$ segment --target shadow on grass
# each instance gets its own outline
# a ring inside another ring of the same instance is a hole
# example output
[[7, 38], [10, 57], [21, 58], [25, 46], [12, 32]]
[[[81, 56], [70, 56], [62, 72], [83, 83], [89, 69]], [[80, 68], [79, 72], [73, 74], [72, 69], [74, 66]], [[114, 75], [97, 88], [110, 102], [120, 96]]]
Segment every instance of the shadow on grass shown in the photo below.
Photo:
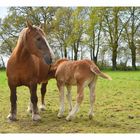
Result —
[[[89, 120], [87, 116], [78, 117], [80, 116], [75, 117], [72, 121], [69, 121], [69, 122], [65, 120], [65, 117], [60, 119], [58, 118], [57, 117], [57, 111], [47, 111], [49, 110], [40, 113], [40, 114], [42, 118], [41, 121], [35, 122], [31, 120], [31, 115], [30, 115], [25, 114], [25, 116], [19, 116], [19, 120], [15, 122], [9, 123], [8, 122], [6, 123], [7, 127], [7, 130], [6, 131], [2, 130], [1, 133], [101, 133], [104, 128], [106, 128], [105, 131], [106, 129], [105, 133], [110, 133], [110, 129], [122, 130], [123, 128], [122, 126], [115, 122], [108, 121], [108, 122], [96, 120], [98, 119], [96, 118], [91, 119], [93, 120]], [[113, 133], [112, 131], [111, 133]]]

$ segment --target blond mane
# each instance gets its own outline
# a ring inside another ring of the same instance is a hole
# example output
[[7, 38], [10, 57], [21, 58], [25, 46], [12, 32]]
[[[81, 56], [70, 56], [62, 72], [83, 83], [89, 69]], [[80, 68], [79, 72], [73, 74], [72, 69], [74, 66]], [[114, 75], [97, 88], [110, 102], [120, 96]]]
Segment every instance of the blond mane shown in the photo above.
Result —
[[27, 28], [24, 28], [21, 32], [18, 39], [17, 44], [16, 48], [17, 47], [22, 45], [25, 46], [26, 45], [25, 41], [26, 43], [26, 36]]

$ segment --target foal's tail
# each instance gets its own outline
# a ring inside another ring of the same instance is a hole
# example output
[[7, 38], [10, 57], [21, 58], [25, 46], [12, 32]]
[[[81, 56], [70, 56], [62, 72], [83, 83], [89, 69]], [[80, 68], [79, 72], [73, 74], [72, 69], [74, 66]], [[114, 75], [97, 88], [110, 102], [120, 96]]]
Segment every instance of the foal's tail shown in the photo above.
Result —
[[92, 65], [91, 64], [90, 69], [94, 74], [106, 79], [111, 80], [113, 79], [108, 75], [100, 71], [98, 67], [96, 65]]

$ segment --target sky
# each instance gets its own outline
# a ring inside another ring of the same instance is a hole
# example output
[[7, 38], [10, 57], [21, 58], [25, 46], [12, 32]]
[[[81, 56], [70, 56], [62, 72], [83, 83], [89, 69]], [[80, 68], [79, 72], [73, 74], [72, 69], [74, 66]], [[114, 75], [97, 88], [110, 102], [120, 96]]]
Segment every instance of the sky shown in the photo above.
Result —
[[0, 7], [0, 18], [4, 18], [7, 14], [7, 7]]
[[81, 1], [77, 0], [0, 0], [0, 6], [140, 6], [140, 0], [79, 0]]
[[[0, 18], [4, 19], [3, 18], [7, 15], [7, 7], [0, 7]], [[5, 65], [7, 65], [7, 63], [8, 57], [3, 56], [4, 62], [5, 60]]]

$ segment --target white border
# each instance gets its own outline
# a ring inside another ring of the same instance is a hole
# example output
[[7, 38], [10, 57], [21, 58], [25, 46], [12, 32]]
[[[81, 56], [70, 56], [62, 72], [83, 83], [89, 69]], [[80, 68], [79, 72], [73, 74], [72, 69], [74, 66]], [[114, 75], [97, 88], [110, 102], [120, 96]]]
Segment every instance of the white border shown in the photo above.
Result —
[[[21, 6], [140, 6], [140, 0], [0, 0], [0, 7]], [[75, 139], [86, 140], [84, 139], [93, 140], [97, 140], [104, 139], [109, 140], [116, 139], [114, 140], [123, 139], [132, 140], [132, 139], [136, 140], [140, 138], [140, 135], [138, 134], [116, 134], [87, 134], [89, 135], [85, 134], [23, 134], [0, 134], [0, 139], [3, 140], [11, 139], [16, 140], [29, 140], [33, 139], [36, 140], [41, 139], [43, 140], [47, 138], [48, 139], [54, 140], [55, 139], [60, 140], [70, 139]], [[10, 125], [12, 125], [11, 123]]]
[[140, 0], [0, 0], [0, 6], [140, 6]]
[[140, 135], [138, 134], [37, 134], [33, 133], [35, 134], [1, 134], [0, 137], [1, 140], [8, 140], [6, 139], [15, 140], [33, 140], [31, 139], [36, 140], [40, 140], [38, 139], [43, 140], [47, 139], [50, 140], [75, 140], [73, 139], [78, 140], [87, 140], [85, 139], [90, 140], [116, 140], [120, 139], [124, 140], [128, 139], [126, 140], [138, 140], [140, 137]]

